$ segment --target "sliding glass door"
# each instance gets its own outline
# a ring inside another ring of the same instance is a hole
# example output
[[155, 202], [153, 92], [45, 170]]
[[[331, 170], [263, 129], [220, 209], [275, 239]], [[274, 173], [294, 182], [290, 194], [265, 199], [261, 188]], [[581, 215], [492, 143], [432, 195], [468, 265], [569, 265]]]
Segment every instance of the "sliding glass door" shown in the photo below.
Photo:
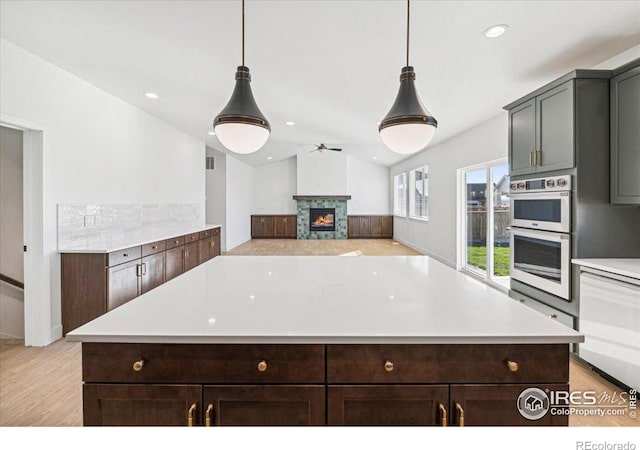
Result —
[[461, 170], [461, 226], [462, 230], [460, 246], [462, 250], [460, 254], [460, 267], [464, 270], [469, 271], [478, 276], [509, 286], [509, 241], [508, 228], [510, 219], [509, 212], [509, 187], [508, 164], [505, 160], [466, 168]]

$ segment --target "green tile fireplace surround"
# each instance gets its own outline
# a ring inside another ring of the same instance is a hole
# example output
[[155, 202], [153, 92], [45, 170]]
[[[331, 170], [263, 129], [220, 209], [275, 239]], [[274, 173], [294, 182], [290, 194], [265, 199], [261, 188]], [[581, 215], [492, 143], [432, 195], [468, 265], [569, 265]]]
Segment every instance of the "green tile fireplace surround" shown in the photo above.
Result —
[[[317, 240], [330, 239], [348, 239], [347, 207], [347, 201], [352, 197], [347, 195], [339, 196], [314, 196], [296, 195], [292, 197], [297, 201], [297, 239]], [[335, 208], [335, 231], [310, 231], [310, 208]]]

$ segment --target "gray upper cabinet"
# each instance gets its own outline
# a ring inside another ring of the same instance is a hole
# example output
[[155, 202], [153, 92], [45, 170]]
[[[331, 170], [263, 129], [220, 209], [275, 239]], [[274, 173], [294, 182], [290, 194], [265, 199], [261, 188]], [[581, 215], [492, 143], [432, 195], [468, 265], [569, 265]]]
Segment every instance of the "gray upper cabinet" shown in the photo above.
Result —
[[511, 175], [522, 175], [535, 172], [536, 168], [533, 165], [533, 154], [536, 144], [536, 108], [535, 99], [531, 99], [509, 111], [509, 131], [510, 171]]
[[618, 204], [640, 204], [640, 66], [612, 78], [610, 83], [611, 123], [611, 203]]
[[510, 175], [514, 176], [570, 168], [574, 167], [574, 80], [570, 80], [509, 109], [509, 135]]
[[543, 172], [570, 168], [574, 167], [574, 81], [572, 80], [536, 97], [536, 148], [537, 154], [534, 155], [534, 162], [537, 172]]

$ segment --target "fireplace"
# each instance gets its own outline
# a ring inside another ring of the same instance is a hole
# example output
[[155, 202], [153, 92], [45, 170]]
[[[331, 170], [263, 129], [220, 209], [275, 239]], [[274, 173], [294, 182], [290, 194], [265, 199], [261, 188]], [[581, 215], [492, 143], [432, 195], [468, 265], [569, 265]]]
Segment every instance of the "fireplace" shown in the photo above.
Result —
[[310, 208], [309, 210], [310, 218], [309, 222], [310, 226], [309, 231], [335, 231], [335, 208]]

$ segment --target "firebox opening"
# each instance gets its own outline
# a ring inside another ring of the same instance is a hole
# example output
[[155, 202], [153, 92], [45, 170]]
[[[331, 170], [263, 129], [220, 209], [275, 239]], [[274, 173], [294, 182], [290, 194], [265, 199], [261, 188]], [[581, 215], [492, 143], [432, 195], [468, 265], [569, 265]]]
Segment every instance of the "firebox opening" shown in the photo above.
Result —
[[335, 231], [335, 208], [310, 208], [310, 231]]

